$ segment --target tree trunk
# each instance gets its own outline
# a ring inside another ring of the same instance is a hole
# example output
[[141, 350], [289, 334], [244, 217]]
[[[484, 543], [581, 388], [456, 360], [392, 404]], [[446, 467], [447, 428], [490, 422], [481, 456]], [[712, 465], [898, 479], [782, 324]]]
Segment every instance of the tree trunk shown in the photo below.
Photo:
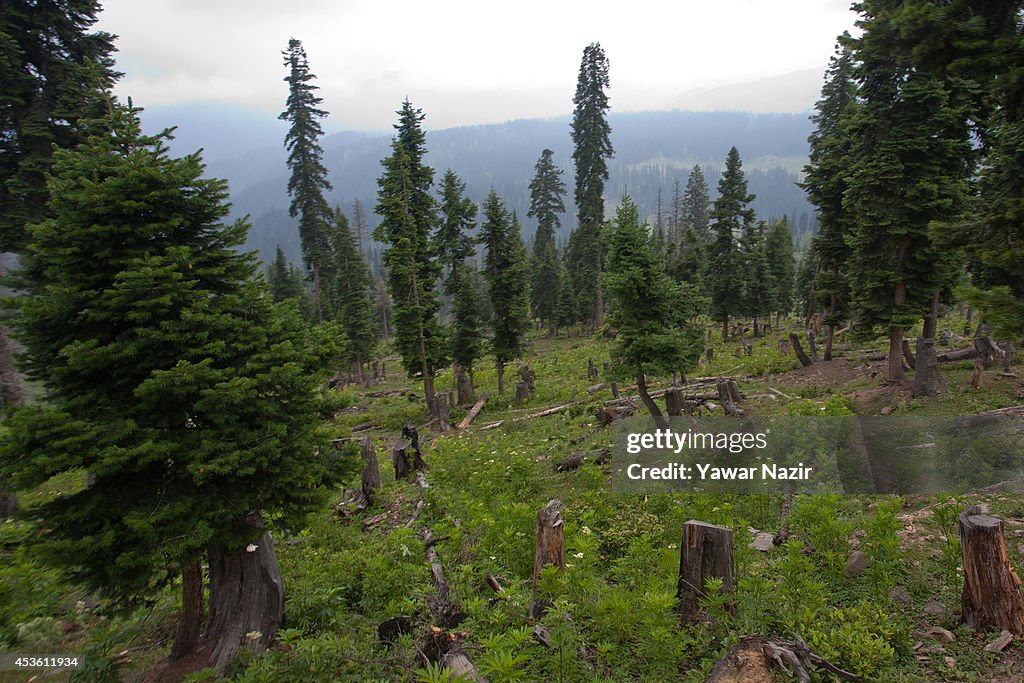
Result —
[[283, 584], [270, 533], [264, 532], [256, 543], [237, 548], [228, 548], [218, 545], [211, 546], [209, 553], [210, 581], [210, 617], [204, 637], [207, 643], [207, 664], [222, 672], [237, 656], [242, 648], [255, 652], [264, 651], [273, 640], [282, 622], [284, 603]]
[[684, 411], [683, 402], [684, 404], [683, 394], [680, 389], [673, 388], [665, 392], [666, 413], [669, 417], [678, 416], [682, 416]]
[[[903, 357], [907, 365], [912, 369], [916, 369], [916, 365], [917, 361], [910, 346], [908, 339], [903, 339], [901, 346]], [[918, 343], [920, 344], [921, 339], [919, 336]]]
[[729, 338], [728, 316], [724, 316], [722, 323], [722, 338], [723, 342], [727, 342]]
[[1015, 345], [1011, 342], [1005, 342], [1003, 345], [1003, 375], [1007, 377], [1014, 377], [1012, 366], [1013, 357], [1015, 350]]
[[685, 523], [683, 529], [680, 556], [680, 565], [677, 589], [681, 621], [685, 624], [695, 621], [699, 612], [699, 598], [705, 594], [706, 580], [710, 578], [722, 578], [721, 593], [733, 593], [733, 570], [732, 533], [730, 529], [700, 521], [692, 520]]
[[528, 383], [524, 381], [519, 381], [516, 385], [515, 403], [525, 403], [529, 401], [530, 395], [529, 387]]
[[381, 488], [381, 477], [375, 449], [372, 440], [368, 437], [359, 438], [360, 453], [364, 463], [364, 467], [361, 474], [361, 490], [368, 506], [372, 506], [374, 501], [376, 491]]
[[795, 332], [791, 332], [789, 336], [790, 338], [790, 342], [802, 366], [805, 367], [812, 365], [813, 361], [807, 356], [802, 347], [798, 336]]
[[464, 367], [459, 363], [453, 363], [453, 374], [457, 388], [457, 400], [460, 405], [467, 405], [473, 403], [473, 390], [471, 381]]
[[943, 387], [943, 378], [939, 371], [935, 347], [935, 337], [930, 338], [918, 337], [917, 342], [916, 372], [912, 389], [912, 397], [929, 396], [937, 395]]
[[204, 590], [202, 564], [198, 555], [185, 557], [182, 562], [182, 606], [179, 616], [177, 628], [170, 656], [171, 661], [177, 660], [196, 651], [201, 633], [204, 614]]
[[716, 382], [720, 402], [726, 415], [744, 415], [743, 409], [738, 406], [738, 391], [732, 381], [719, 377]]
[[638, 393], [642, 402], [649, 412], [659, 429], [663, 429], [668, 427], [668, 423], [657, 405], [648, 392], [645, 380], [645, 376], [643, 372], [637, 374], [637, 383]]
[[894, 326], [890, 328], [889, 341], [888, 364], [887, 381], [891, 383], [901, 383], [905, 378], [905, 374], [903, 368], [902, 351], [903, 333], [903, 328], [898, 326]]
[[14, 366], [12, 350], [5, 326], [0, 325], [0, 397], [3, 401], [4, 412], [10, 415], [10, 409], [24, 405], [25, 399], [24, 386], [20, 376]]
[[980, 630], [1006, 630], [1019, 635], [1024, 633], [1024, 596], [1021, 592], [1021, 580], [1009, 564], [1001, 520], [982, 513], [981, 508], [974, 506], [959, 514], [959, 529], [964, 576], [964, 584], [961, 601], [963, 621], [973, 628]]
[[754, 339], [760, 338], [760, 331], [758, 321], [758, 317], [754, 315], [752, 319], [753, 337]]
[[538, 619], [542, 617], [548, 606], [548, 601], [538, 595], [541, 573], [545, 566], [554, 565], [560, 570], [564, 570], [564, 540], [562, 512], [564, 506], [560, 500], [555, 499], [549, 502], [546, 507], [537, 512], [535, 547], [535, 558], [532, 576], [532, 593], [529, 614], [532, 618]]
[[499, 394], [503, 394], [504, 390], [504, 384], [503, 380], [504, 374], [504, 363], [499, 361], [497, 364], [497, 370], [498, 388]]
[[813, 362], [819, 362], [816, 346], [816, 332], [809, 328], [806, 333], [808, 344], [808, 349], [810, 353], [810, 356]]

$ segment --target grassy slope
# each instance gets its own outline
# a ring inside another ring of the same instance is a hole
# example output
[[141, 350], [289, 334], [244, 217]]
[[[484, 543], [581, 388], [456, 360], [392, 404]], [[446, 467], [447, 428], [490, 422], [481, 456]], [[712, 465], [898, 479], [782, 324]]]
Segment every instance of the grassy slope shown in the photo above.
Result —
[[[741, 634], [798, 632], [821, 655], [872, 680], [1019, 680], [1024, 669], [1014, 652], [994, 656], [981, 650], [992, 636], [956, 626], [959, 601], [954, 515], [970, 501], [838, 496], [799, 499], [790, 522], [797, 540], [764, 554], [747, 548], [750, 527], [775, 530], [781, 501], [777, 496], [624, 496], [612, 494], [605, 469], [590, 464], [570, 473], [554, 472], [553, 462], [573, 451], [607, 446], [608, 433], [595, 428], [594, 408], [611, 393], [586, 394], [588, 357], [601, 366], [609, 345], [596, 339], [535, 339], [528, 361], [537, 373], [537, 393], [526, 406], [510, 406], [512, 391], [497, 398], [495, 369], [486, 365], [476, 371], [477, 388], [494, 396], [471, 430], [428, 437], [429, 490], [392, 479], [389, 448], [402, 424], [428, 421], [421, 402], [402, 397], [359, 399], [357, 391], [347, 390], [351, 405], [330, 424], [334, 436], [347, 436], [355, 424], [372, 421], [385, 487], [375, 508], [343, 520], [328, 510], [313, 516], [305, 530], [279, 533], [278, 553], [286, 583], [286, 626], [278, 649], [243, 663], [235, 677], [242, 681], [371, 680], [431, 680], [418, 661], [416, 644], [430, 621], [427, 599], [434, 591], [417, 530], [425, 525], [444, 540], [437, 546], [453, 593], [469, 617], [461, 626], [469, 655], [490, 680], [703, 680], [714, 663]], [[844, 405], [869, 415], [889, 407], [895, 413], [957, 414], [1017, 403], [1020, 382], [988, 379], [981, 390], [969, 389], [970, 366], [943, 367], [951, 389], [936, 399], [909, 401], [904, 390], [879, 386], [883, 365], [844, 359], [802, 370], [792, 357], [780, 357], [773, 338], [757, 343], [753, 357], [743, 357], [738, 346], [717, 344], [715, 363], [696, 372], [737, 376], [744, 393], [757, 394], [771, 387], [792, 398], [750, 401], [747, 408], [758, 414], [814, 411]], [[18, 623], [50, 618], [61, 628], [36, 636], [49, 651], [95, 651], [94, 663], [127, 649], [133, 661], [125, 675], [145, 681], [145, 669], [166, 654], [166, 641], [173, 635], [174, 595], [159, 596], [152, 609], [118, 621], [83, 608], [75, 591], [60, 588], [59, 577], [41, 573], [50, 589], [44, 599], [25, 588], [30, 574], [44, 571], [16, 550], [18, 525], [3, 526], [10, 562], [0, 575], [0, 588], [14, 596], [3, 635], [13, 646]], [[737, 574], [736, 611], [700, 626], [679, 629], [674, 611], [680, 527], [686, 519], [701, 519], [734, 529]], [[532, 638], [533, 621], [528, 620], [535, 512], [553, 497], [565, 502], [566, 572], [548, 577], [546, 588], [555, 605], [543, 621], [553, 634], [550, 648]], [[376, 625], [399, 614], [414, 616], [418, 631], [389, 650], [377, 642]], [[958, 640], [921, 661], [912, 649], [922, 629], [938, 624], [955, 631]], [[988, 499], [996, 512], [1011, 517], [1007, 535], [1014, 535], [1024, 502], [1006, 495]], [[856, 547], [873, 557], [869, 569], [851, 580], [842, 576], [847, 555]], [[512, 423], [512, 419], [572, 399], [579, 403], [559, 415]], [[378, 388], [419, 388], [396, 373], [400, 365], [392, 359], [390, 380]], [[904, 587], [915, 601], [910, 607], [893, 602], [889, 594], [896, 585]], [[499, 579], [506, 593], [497, 597], [484, 582], [489, 572]], [[412, 528], [405, 527], [421, 495], [426, 503]], [[944, 605], [941, 615], [921, 614], [929, 599]], [[1010, 537], [1011, 560], [1020, 565], [1016, 537]], [[505, 426], [480, 432], [479, 426], [504, 418]], [[384, 519], [366, 529], [362, 522], [384, 512]]]

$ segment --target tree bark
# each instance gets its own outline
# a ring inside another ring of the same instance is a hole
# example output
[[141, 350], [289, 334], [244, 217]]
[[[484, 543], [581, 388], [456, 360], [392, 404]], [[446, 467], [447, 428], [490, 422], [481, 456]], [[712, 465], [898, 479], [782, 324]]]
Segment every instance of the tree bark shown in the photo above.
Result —
[[1024, 633], [1024, 596], [1021, 592], [1021, 580], [1009, 564], [1001, 520], [982, 513], [981, 508], [974, 506], [959, 514], [959, 529], [964, 576], [964, 584], [961, 601], [963, 621], [973, 628], [980, 630], [1006, 630], [1019, 635]]
[[364, 464], [361, 474], [361, 490], [368, 506], [373, 506], [376, 491], [381, 488], [381, 477], [375, 449], [372, 440], [368, 437], [359, 438], [360, 451]]
[[730, 529], [700, 521], [691, 520], [684, 523], [680, 553], [680, 565], [677, 589], [681, 621], [685, 624], [695, 621], [699, 612], [699, 598], [704, 594], [707, 578], [719, 578], [723, 580], [721, 593], [733, 593], [733, 570], [732, 533]]
[[683, 393], [680, 389], [675, 388], [665, 391], [666, 414], [670, 417], [683, 415]]
[[548, 606], [548, 601], [538, 596], [538, 589], [543, 568], [548, 565], [555, 565], [560, 570], [564, 570], [564, 539], [562, 511], [565, 507], [560, 500], [555, 499], [549, 502], [546, 507], [537, 512], [535, 547], [535, 558], [532, 576], [532, 594], [529, 613], [532, 618], [538, 619], [542, 617]]
[[[907, 365], [912, 369], [916, 369], [917, 361], [910, 346], [910, 344], [908, 340], [904, 338], [901, 345], [903, 357]], [[922, 338], [918, 337], [918, 343], [919, 345]]]
[[668, 427], [668, 423], [655, 402], [648, 392], [645, 380], [645, 376], [643, 372], [637, 374], [637, 381], [638, 393], [644, 405], [648, 410], [651, 416], [660, 430]]
[[284, 603], [283, 584], [270, 533], [264, 532], [256, 543], [237, 548], [228, 548], [218, 545], [211, 546], [209, 552], [210, 582], [210, 614], [204, 638], [207, 644], [207, 664], [222, 672], [237, 656], [242, 648], [258, 653], [266, 649], [273, 640], [282, 622]]
[[503, 394], [504, 390], [504, 363], [498, 361], [497, 366], [497, 370], [498, 388], [499, 394]]
[[5, 326], [0, 325], [0, 397], [3, 401], [4, 413], [9, 414], [11, 408], [25, 405], [25, 394], [23, 382], [14, 365], [11, 346]]
[[814, 362], [807, 356], [802, 347], [798, 335], [792, 331], [789, 336], [792, 347], [800, 362], [803, 367], [809, 367]]
[[917, 342], [916, 370], [912, 392], [912, 397], [929, 396], [937, 395], [941, 391], [943, 384], [943, 379], [938, 368], [938, 362], [935, 349], [935, 337], [930, 338], [918, 337]]
[[198, 555], [184, 557], [182, 564], [182, 607], [179, 615], [177, 628], [170, 656], [172, 662], [196, 651], [202, 631], [202, 623], [204, 615], [204, 590], [202, 564]]
[[473, 403], [473, 389], [471, 380], [464, 367], [459, 363], [454, 363], [452, 367], [457, 390], [457, 400], [460, 405], [467, 405]]
[[482, 410], [486, 402], [487, 396], [486, 394], [482, 394], [476, 403], [459, 424], [458, 429], [465, 429], [469, 427]]
[[719, 377], [717, 383], [718, 396], [726, 415], [744, 415], [743, 409], [738, 406], [738, 391], [732, 381]]
[[515, 403], [525, 403], [529, 401], [530, 395], [529, 387], [528, 383], [524, 381], [519, 381], [516, 385]]

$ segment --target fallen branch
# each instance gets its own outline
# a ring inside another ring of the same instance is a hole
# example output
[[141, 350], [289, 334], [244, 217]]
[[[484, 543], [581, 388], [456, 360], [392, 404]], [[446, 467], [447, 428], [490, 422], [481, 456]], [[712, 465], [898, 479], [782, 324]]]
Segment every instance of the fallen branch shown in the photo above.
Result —
[[585, 452], [579, 452], [573, 453], [555, 464], [555, 470], [561, 472], [574, 470], [579, 468], [587, 461], [600, 465], [607, 463], [610, 459], [610, 451], [606, 448]]
[[469, 427], [482, 410], [486, 402], [487, 398], [487, 394], [481, 394], [475, 405], [470, 410], [459, 424], [457, 429], [465, 429]]

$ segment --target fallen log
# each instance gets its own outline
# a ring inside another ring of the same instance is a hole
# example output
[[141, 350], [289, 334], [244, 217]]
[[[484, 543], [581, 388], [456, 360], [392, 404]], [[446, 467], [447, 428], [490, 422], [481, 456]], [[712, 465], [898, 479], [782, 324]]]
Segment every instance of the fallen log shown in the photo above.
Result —
[[937, 362], [943, 363], [948, 362], [954, 362], [962, 360], [968, 360], [977, 358], [979, 354], [976, 348], [971, 347], [971, 348], [960, 349], [937, 354], [936, 357]]
[[803, 367], [809, 367], [813, 362], [809, 356], [804, 351], [797, 334], [792, 331], [789, 336], [790, 343], [800, 362]]
[[481, 394], [481, 395], [475, 404], [458, 425], [458, 429], [462, 430], [468, 428], [477, 417], [482, 410], [487, 400], [487, 394]]
[[554, 467], [556, 471], [564, 472], [574, 470], [580, 467], [586, 462], [590, 462], [600, 465], [606, 464], [610, 459], [610, 453], [609, 449], [606, 448], [597, 450], [584, 452], [576, 452], [557, 462]]

